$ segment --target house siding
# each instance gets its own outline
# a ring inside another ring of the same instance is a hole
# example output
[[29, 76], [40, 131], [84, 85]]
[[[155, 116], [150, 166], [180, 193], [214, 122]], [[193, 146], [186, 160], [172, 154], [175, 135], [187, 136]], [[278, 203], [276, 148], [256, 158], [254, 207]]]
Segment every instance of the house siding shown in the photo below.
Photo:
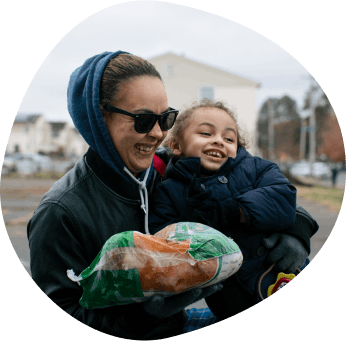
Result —
[[189, 106], [194, 102], [200, 100], [200, 91], [202, 87], [213, 87], [216, 100], [224, 101], [237, 112], [240, 124], [246, 129], [252, 145], [249, 149], [250, 153], [255, 154], [257, 149], [255, 140], [256, 132], [257, 109], [256, 102], [256, 95], [259, 84], [251, 80], [244, 78], [205, 64], [188, 59], [183, 56], [179, 56], [172, 53], [168, 53], [148, 60], [154, 65], [161, 75], [167, 93], [169, 106], [181, 110]]

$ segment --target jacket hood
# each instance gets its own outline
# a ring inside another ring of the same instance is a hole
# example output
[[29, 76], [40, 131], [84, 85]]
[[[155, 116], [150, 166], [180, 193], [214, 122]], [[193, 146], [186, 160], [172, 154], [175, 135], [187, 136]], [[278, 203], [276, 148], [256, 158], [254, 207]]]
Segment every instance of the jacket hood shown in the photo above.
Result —
[[[93, 150], [98, 153], [103, 160], [115, 171], [123, 177], [127, 181], [137, 188], [137, 183], [128, 173], [128, 171], [123, 161], [120, 157], [114, 145], [103, 118], [100, 106], [100, 89], [102, 74], [108, 62], [119, 54], [128, 53], [121, 51], [116, 52], [105, 52], [94, 56], [86, 60], [83, 65], [75, 70], [70, 77], [67, 93], [68, 106], [68, 110], [75, 126], [84, 139]], [[153, 161], [146, 179], [149, 182], [153, 169]], [[142, 181], [146, 172], [142, 172], [138, 178]]]
[[[195, 174], [197, 178], [201, 177], [200, 157], [192, 157], [180, 158], [172, 157], [167, 167], [165, 177], [168, 178], [174, 178], [180, 181], [185, 182], [190, 182], [190, 180], [193, 176]], [[236, 158], [229, 157], [227, 161], [213, 174], [210, 176], [216, 176], [227, 173], [232, 169], [243, 159], [249, 155], [249, 154], [243, 147], [239, 147]]]

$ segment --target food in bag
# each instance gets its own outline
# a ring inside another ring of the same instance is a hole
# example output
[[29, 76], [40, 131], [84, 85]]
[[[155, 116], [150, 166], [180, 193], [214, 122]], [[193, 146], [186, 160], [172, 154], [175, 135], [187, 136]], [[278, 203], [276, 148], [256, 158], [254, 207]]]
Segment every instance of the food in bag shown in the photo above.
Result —
[[67, 270], [67, 274], [70, 279], [83, 287], [83, 294], [79, 303], [85, 308], [99, 308], [145, 301], [155, 294], [160, 294], [168, 296], [180, 293], [198, 287], [203, 288], [217, 283], [236, 273], [242, 264], [243, 256], [238, 246], [234, 241], [215, 229], [199, 223], [185, 222], [170, 225], [154, 235], [148, 235], [133, 231], [129, 231], [116, 234], [109, 238], [91, 265], [77, 277], [72, 270]]

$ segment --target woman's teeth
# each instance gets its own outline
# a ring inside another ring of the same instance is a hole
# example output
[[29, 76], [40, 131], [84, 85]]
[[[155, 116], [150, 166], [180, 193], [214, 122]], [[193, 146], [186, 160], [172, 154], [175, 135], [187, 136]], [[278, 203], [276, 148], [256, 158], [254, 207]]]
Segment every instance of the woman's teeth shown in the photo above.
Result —
[[140, 151], [149, 152], [153, 150], [155, 148], [153, 147], [138, 146], [134, 147]]

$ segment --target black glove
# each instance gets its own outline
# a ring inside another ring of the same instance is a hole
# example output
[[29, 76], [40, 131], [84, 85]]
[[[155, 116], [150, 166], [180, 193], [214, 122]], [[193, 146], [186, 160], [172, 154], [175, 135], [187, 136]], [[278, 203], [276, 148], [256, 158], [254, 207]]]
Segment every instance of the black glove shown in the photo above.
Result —
[[278, 272], [293, 273], [296, 269], [301, 267], [304, 263], [308, 256], [308, 252], [300, 240], [293, 236], [281, 233], [274, 233], [270, 236], [262, 239], [261, 244], [268, 249], [272, 249], [269, 253], [264, 263], [269, 266], [276, 262], [277, 262], [274, 268], [274, 270]]
[[143, 303], [144, 310], [150, 315], [157, 321], [159, 321], [163, 319], [173, 315], [185, 309], [189, 305], [194, 303], [201, 299], [213, 294], [218, 291], [222, 289], [222, 284], [218, 283], [209, 287], [201, 289], [201, 288], [194, 289], [190, 291], [166, 298], [162, 295], [156, 294], [147, 301]]
[[233, 275], [222, 282], [223, 287], [222, 290], [218, 291], [214, 294], [207, 297], [205, 300], [208, 306], [214, 315], [218, 317], [219, 321], [225, 319], [235, 315], [249, 308], [255, 304], [253, 297], [240, 285]]

